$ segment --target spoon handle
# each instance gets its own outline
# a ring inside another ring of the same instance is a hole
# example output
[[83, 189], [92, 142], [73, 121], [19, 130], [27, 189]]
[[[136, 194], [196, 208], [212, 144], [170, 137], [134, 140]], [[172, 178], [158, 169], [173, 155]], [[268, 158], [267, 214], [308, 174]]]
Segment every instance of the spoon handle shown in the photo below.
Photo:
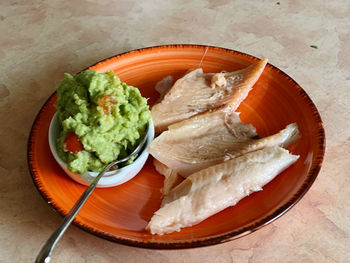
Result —
[[54, 248], [61, 237], [70, 224], [73, 220], [92, 193], [100, 179], [110, 168], [108, 165], [103, 171], [98, 174], [98, 175], [83, 193], [68, 213], [64, 219], [61, 223], [52, 234], [46, 242], [40, 251], [36, 259], [35, 263], [44, 263], [42, 262], [48, 263], [50, 260], [51, 254]]
[[89, 197], [95, 188], [99, 181], [102, 176], [114, 166], [118, 164], [126, 161], [133, 157], [136, 157], [143, 147], [146, 142], [148, 137], [147, 135], [149, 128], [149, 124], [147, 127], [147, 133], [139, 144], [130, 155], [122, 159], [112, 162], [108, 165], [96, 176], [91, 184], [87, 188], [65, 217], [61, 223], [52, 234], [41, 249], [36, 259], [35, 263], [46, 263], [50, 262], [52, 252], [55, 246], [65, 231], [78, 213]]

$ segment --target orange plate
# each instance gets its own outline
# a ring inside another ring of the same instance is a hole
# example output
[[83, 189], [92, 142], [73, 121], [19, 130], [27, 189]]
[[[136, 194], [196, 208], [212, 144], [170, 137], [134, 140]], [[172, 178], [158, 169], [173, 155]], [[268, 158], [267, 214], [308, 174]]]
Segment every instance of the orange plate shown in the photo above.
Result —
[[[325, 139], [323, 125], [316, 107], [302, 88], [287, 75], [268, 63], [263, 74], [247, 98], [238, 109], [244, 122], [254, 124], [260, 136], [266, 136], [277, 132], [290, 123], [297, 122], [302, 138], [289, 148], [294, 154], [300, 155], [300, 159], [293, 165], [264, 187], [264, 190], [253, 194], [239, 202], [236, 206], [228, 208], [195, 226], [183, 229], [179, 232], [165, 235], [151, 235], [144, 229], [154, 212], [160, 207], [161, 199], [160, 189], [164, 178], [155, 171], [150, 157], [142, 171], [132, 180], [120, 186], [104, 189], [96, 189], [74, 221], [75, 225], [95, 235], [116, 242], [139, 247], [165, 249], [187, 248], [211, 245], [231, 240], [248, 234], [271, 222], [286, 212], [303, 196], [313, 183], [320, 169], [325, 149]], [[148, 97], [151, 106], [157, 99], [158, 95], [154, 88], [156, 82], [169, 74], [177, 78], [190, 68], [202, 67], [205, 72], [233, 71], [245, 67], [259, 60], [252, 56], [235, 51], [216, 47], [193, 45], [168, 45], [137, 50], [111, 57], [88, 68], [102, 72], [113, 70], [121, 80], [140, 89], [143, 96]], [[34, 122], [29, 139], [28, 150], [29, 168], [35, 184], [40, 193], [49, 204], [64, 217], [84, 190], [85, 187], [73, 181], [63, 172], [50, 153], [47, 136], [50, 121], [55, 111], [56, 94], [53, 94], [43, 106]]]

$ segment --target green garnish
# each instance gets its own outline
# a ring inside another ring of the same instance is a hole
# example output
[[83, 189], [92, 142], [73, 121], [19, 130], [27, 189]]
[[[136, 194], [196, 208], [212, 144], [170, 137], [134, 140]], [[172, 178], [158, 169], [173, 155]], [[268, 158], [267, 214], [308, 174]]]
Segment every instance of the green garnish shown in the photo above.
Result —
[[311, 48], [318, 49], [318, 46], [316, 45], [310, 45]]

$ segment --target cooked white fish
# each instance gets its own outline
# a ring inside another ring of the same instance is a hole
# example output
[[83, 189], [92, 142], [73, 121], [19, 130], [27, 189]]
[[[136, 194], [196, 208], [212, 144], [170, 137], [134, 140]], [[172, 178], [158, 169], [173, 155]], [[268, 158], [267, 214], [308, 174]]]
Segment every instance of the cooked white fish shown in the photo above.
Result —
[[278, 145], [285, 147], [292, 143], [299, 138], [299, 132], [296, 123], [288, 125], [285, 129], [274, 135], [263, 138], [256, 139], [257, 134], [255, 129], [252, 125], [243, 123], [240, 119], [237, 113], [233, 112], [230, 107], [224, 107], [219, 109], [201, 114], [175, 124], [171, 125], [168, 130], [159, 135], [150, 145], [149, 152], [152, 156], [176, 173], [186, 177], [193, 173], [218, 163], [234, 158], [243, 154], [267, 147]]
[[[188, 118], [199, 113], [203, 112], [225, 105], [230, 105], [234, 111], [246, 97], [262, 73], [267, 63], [267, 59], [263, 59], [255, 64], [239, 71], [224, 73], [204, 73], [201, 68], [192, 71], [176, 81], [170, 90], [166, 94], [161, 102], [153, 106], [151, 110], [153, 122], [157, 133], [164, 131], [169, 125]], [[161, 86], [166, 86], [167, 81], [161, 84]]]
[[154, 214], [146, 228], [153, 234], [159, 234], [170, 233], [174, 231], [178, 231], [182, 228], [192, 226], [221, 211], [230, 206], [234, 205], [240, 200], [253, 192], [262, 190], [262, 187], [272, 180], [280, 173], [296, 161], [299, 156], [293, 155], [283, 148], [277, 146], [262, 149], [205, 169], [191, 175], [171, 191], [163, 200], [162, 207]]

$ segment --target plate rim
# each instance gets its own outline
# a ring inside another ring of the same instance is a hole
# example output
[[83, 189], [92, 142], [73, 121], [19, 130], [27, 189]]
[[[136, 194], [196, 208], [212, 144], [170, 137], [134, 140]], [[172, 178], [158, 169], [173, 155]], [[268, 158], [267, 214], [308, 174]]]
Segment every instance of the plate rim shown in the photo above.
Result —
[[[238, 229], [226, 233], [190, 241], [185, 241], [165, 242], [139, 241], [118, 237], [88, 226], [81, 222], [79, 222], [75, 219], [72, 223], [76, 226], [89, 233], [106, 240], [125, 245], [142, 248], [155, 249], [186, 249], [216, 245], [234, 240], [252, 233], [274, 221], [283, 215], [296, 205], [312, 186], [318, 175], [322, 165], [324, 157], [326, 144], [325, 131], [321, 117], [317, 108], [309, 96], [301, 86], [296, 81], [283, 71], [269, 63], [265, 67], [269, 67], [275, 72], [282, 75], [298, 89], [300, 96], [310, 108], [314, 120], [318, 125], [317, 132], [318, 142], [317, 149], [318, 153], [315, 157], [315, 164], [312, 164], [307, 176], [302, 185], [294, 195], [286, 202], [261, 219]], [[44, 103], [34, 119], [27, 142], [27, 160], [28, 168], [35, 186], [37, 190], [42, 197], [49, 205], [54, 210], [63, 217], [67, 214], [48, 197], [36, 175], [36, 169], [32, 166], [33, 161], [32, 150], [34, 143], [33, 139], [35, 134], [43, 112], [48, 107], [50, 102], [57, 95], [55, 90]], [[140, 53], [146, 50], [159, 49], [178, 49], [183, 47], [187, 47], [219, 50], [227, 52], [239, 54], [241, 56], [246, 56], [254, 60], [259, 60], [259, 58], [246, 53], [222, 47], [209, 45], [191, 44], [169, 44], [165, 45], [158, 45], [135, 49], [117, 54], [101, 60], [90, 66], [84, 69], [85, 70], [103, 63], [134, 53]]]

